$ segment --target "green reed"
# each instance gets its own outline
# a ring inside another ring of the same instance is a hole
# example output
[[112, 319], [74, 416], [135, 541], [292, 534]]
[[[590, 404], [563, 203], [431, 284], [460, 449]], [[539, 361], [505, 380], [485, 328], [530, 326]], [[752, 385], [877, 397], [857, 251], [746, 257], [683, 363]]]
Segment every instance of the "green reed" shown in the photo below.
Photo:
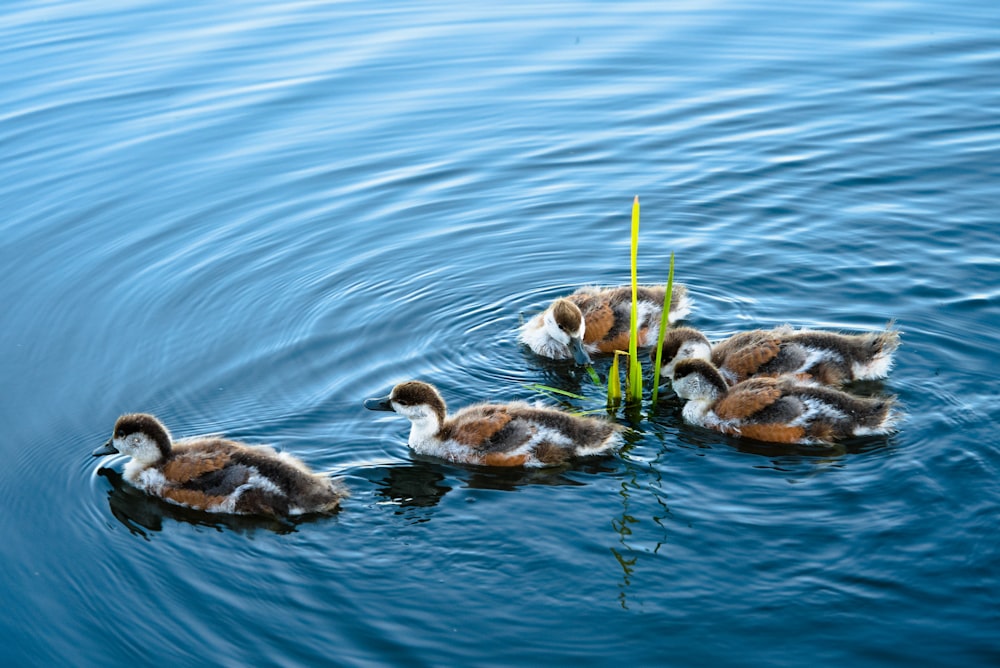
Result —
[[672, 300], [672, 287], [674, 272], [674, 253], [671, 251], [669, 266], [668, 276], [663, 308], [656, 347], [651, 403], [655, 406], [657, 403], [661, 369], [662, 353], [662, 347], [666, 329], [669, 325], [669, 312]]
[[610, 369], [609, 368], [607, 383], [607, 405], [610, 411], [616, 409], [620, 404], [622, 400], [622, 392], [620, 378], [619, 361], [619, 357], [628, 354], [621, 351], [615, 351]]
[[[640, 216], [639, 197], [634, 196], [631, 215], [631, 298], [629, 351], [615, 350], [607, 378], [607, 410], [616, 410], [624, 400], [627, 412], [641, 408], [643, 393], [642, 365], [638, 353], [638, 286], [637, 257]], [[658, 396], [663, 339], [669, 323], [669, 311], [671, 306], [674, 271], [674, 253], [671, 251], [668, 275], [656, 349], [651, 403], [655, 406]], [[550, 387], [536, 384], [531, 387], [537, 391], [553, 393], [580, 400], [585, 397]], [[625, 390], [623, 395], [621, 380], [621, 366], [618, 359], [623, 356], [627, 358]], [[596, 371], [589, 365], [585, 368], [595, 385], [602, 385]]]
[[640, 212], [639, 199], [636, 194], [633, 201], [631, 219], [631, 300], [629, 354], [626, 400], [629, 404], [641, 403], [642, 397], [642, 368], [638, 356], [638, 302], [637, 257], [638, 239]]

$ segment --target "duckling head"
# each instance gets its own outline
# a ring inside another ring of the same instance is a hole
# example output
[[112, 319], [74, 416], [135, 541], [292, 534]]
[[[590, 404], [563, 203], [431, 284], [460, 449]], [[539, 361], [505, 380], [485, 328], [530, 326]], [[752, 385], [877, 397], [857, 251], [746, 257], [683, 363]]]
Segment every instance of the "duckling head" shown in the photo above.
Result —
[[93, 452], [93, 456], [101, 456], [120, 453], [129, 456], [140, 466], [152, 465], [169, 455], [171, 451], [171, 437], [168, 430], [157, 418], [147, 414], [127, 414], [117, 418], [112, 437], [102, 446]]
[[569, 299], [561, 298], [555, 301], [546, 312], [544, 316], [544, 327], [546, 332], [550, 337], [569, 348], [577, 364], [586, 365], [591, 363], [589, 355], [583, 346], [583, 338], [585, 331], [585, 320], [579, 307]]
[[700, 359], [683, 359], [676, 362], [671, 376], [673, 389], [680, 398], [692, 401], [707, 402], [714, 401], [727, 392], [728, 386], [718, 369], [708, 361]]
[[422, 433], [435, 434], [444, 422], [446, 415], [446, 403], [434, 386], [420, 381], [408, 381], [395, 385], [387, 397], [366, 399], [364, 403], [365, 408], [372, 410], [392, 411], [405, 416], [413, 423], [413, 431]]
[[[682, 360], [691, 359], [699, 359], [707, 361], [711, 359], [711, 346], [704, 334], [694, 328], [686, 327], [668, 329], [664, 334], [661, 359], [661, 374], [665, 377], [673, 377], [675, 365]], [[654, 348], [650, 354], [651, 361], [655, 364], [656, 349]]]

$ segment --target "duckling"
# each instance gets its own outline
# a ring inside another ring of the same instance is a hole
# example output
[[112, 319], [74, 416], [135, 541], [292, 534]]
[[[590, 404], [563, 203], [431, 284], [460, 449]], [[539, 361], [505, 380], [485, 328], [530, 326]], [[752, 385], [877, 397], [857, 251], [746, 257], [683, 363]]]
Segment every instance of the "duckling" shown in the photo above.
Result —
[[132, 457], [124, 469], [123, 477], [132, 485], [167, 502], [208, 512], [278, 517], [334, 512], [347, 493], [339, 483], [325, 476], [311, 472], [304, 463], [290, 455], [265, 446], [253, 446], [217, 437], [203, 437], [173, 441], [167, 428], [154, 416], [142, 413], [121, 415], [116, 422], [111, 439], [91, 454], [98, 456], [120, 453]]
[[893, 410], [894, 397], [860, 398], [830, 387], [800, 381], [791, 376], [757, 377], [729, 386], [718, 369], [711, 362], [701, 359], [686, 359], [675, 362], [672, 375], [673, 390], [687, 402], [682, 410], [685, 421], [730, 435], [777, 443], [801, 444], [831, 442], [844, 437], [891, 433], [897, 416]]
[[[519, 340], [540, 356], [556, 359], [574, 359], [577, 364], [590, 364], [590, 353], [612, 353], [616, 350], [628, 350], [629, 344], [631, 308], [631, 285], [609, 288], [583, 287], [567, 297], [557, 299], [543, 312], [535, 316], [522, 325], [519, 332]], [[638, 343], [639, 347], [653, 344], [657, 341], [666, 286], [640, 286], [637, 291]], [[670, 322], [684, 318], [690, 311], [693, 303], [684, 285], [674, 284], [672, 290], [670, 312]]]
[[[846, 334], [805, 329], [795, 330], [788, 324], [772, 330], [756, 330], [739, 333], [712, 345], [701, 331], [687, 327], [673, 328], [665, 333], [661, 363], [661, 376], [670, 377], [677, 362], [683, 359], [702, 359], [710, 361], [717, 367], [728, 384], [733, 385], [752, 377], [788, 374], [830, 386], [838, 386], [850, 381], [885, 378], [892, 366], [893, 355], [899, 344], [899, 332], [893, 328], [878, 333]], [[655, 365], [655, 349], [650, 355]]]
[[412, 423], [407, 445], [416, 453], [435, 456], [457, 463], [502, 467], [542, 467], [562, 464], [571, 458], [603, 454], [621, 442], [618, 425], [595, 418], [574, 416], [556, 409], [536, 407], [523, 402], [500, 404], [481, 403], [467, 407], [448, 417], [444, 400], [434, 386], [420, 381], [409, 381], [395, 385], [388, 397], [367, 399], [363, 405], [370, 410], [393, 411], [407, 417]]

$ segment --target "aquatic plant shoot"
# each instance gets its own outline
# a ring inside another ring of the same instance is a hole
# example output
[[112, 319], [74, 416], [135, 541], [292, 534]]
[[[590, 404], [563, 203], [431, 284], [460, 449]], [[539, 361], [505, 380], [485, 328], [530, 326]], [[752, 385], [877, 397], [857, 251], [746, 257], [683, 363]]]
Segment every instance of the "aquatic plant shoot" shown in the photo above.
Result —
[[669, 264], [668, 276], [663, 308], [656, 347], [652, 393], [651, 402], [655, 408], [657, 403], [660, 380], [660, 375], [662, 359], [662, 346], [666, 330], [669, 325], [669, 310], [672, 299], [672, 287], [674, 272], [674, 253], [671, 252]]
[[638, 358], [638, 291], [637, 268], [637, 253], [640, 212], [639, 199], [636, 194], [633, 201], [631, 219], [631, 301], [629, 355], [627, 382], [627, 403], [634, 404], [640, 403], [642, 399], [642, 374], [641, 363]]

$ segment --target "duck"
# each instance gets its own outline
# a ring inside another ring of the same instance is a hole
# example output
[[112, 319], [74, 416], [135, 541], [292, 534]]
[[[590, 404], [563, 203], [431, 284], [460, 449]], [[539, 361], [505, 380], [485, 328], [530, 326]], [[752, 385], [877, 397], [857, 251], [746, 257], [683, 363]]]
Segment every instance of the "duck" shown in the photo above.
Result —
[[[529, 319], [519, 329], [519, 340], [539, 356], [560, 360], [572, 359], [579, 365], [590, 364], [590, 355], [629, 349], [631, 309], [631, 285], [608, 288], [583, 287], [568, 296], [556, 299], [542, 312]], [[641, 347], [654, 344], [658, 337], [666, 286], [639, 286], [637, 290], [638, 338], [637, 344]], [[682, 319], [690, 313], [693, 302], [685, 286], [676, 283], [672, 288], [670, 311], [670, 322]]]
[[396, 384], [387, 396], [364, 401], [365, 408], [377, 411], [391, 411], [407, 417], [412, 422], [407, 445], [417, 454], [434, 456], [456, 463], [495, 467], [516, 467], [537, 468], [563, 465], [573, 458], [601, 455], [614, 449], [621, 441], [619, 425], [597, 418], [577, 416], [552, 408], [533, 406], [523, 402], [495, 403], [481, 403], [468, 406], [449, 416], [444, 399], [433, 384], [413, 380]]
[[721, 373], [710, 361], [698, 358], [678, 360], [673, 368], [671, 379], [674, 392], [686, 401], [682, 412], [685, 422], [730, 435], [775, 443], [798, 444], [832, 443], [846, 437], [886, 434], [892, 432], [898, 416], [894, 410], [895, 397], [858, 397], [835, 388], [801, 380], [789, 375], [755, 377], [730, 386]]
[[150, 414], [130, 413], [117, 418], [111, 439], [91, 454], [96, 457], [122, 453], [130, 458], [124, 469], [123, 478], [131, 485], [166, 502], [207, 512], [240, 515], [257, 515], [279, 518], [311, 514], [329, 514], [335, 511], [347, 493], [340, 483], [326, 476], [312, 472], [303, 462], [288, 453], [279, 453], [267, 446], [253, 446], [215, 436], [197, 437], [175, 441], [162, 422]]
[[[884, 331], [858, 334], [851, 334], [794, 328], [787, 324], [771, 330], [756, 330], [738, 333], [713, 345], [702, 332], [690, 327], [671, 328], [664, 335], [661, 363], [661, 376], [668, 378], [673, 374], [674, 365], [684, 359], [703, 359], [713, 363], [730, 386], [754, 377], [789, 374], [825, 385], [837, 387], [852, 381], [881, 379], [887, 376], [893, 365], [893, 355], [899, 344], [900, 334], [891, 323]], [[655, 365], [655, 348], [650, 355]]]

